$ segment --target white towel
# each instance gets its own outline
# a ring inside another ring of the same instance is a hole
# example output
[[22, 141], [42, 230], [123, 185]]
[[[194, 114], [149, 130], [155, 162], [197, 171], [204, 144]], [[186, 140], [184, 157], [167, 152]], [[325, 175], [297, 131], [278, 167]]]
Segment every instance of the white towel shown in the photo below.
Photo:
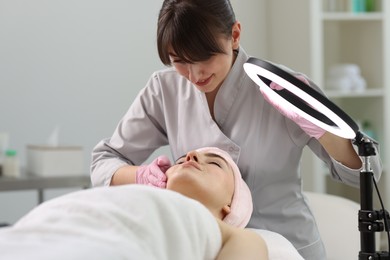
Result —
[[217, 224], [214, 218], [206, 208], [198, 202], [171, 191], [144, 186], [134, 185], [94, 188], [69, 194], [46, 202], [37, 207], [25, 216], [12, 227], [0, 229], [0, 259], [37, 259], [41, 260], [50, 259], [111, 259], [171, 259], [214, 259], [218, 252], [221, 245], [221, 235]]

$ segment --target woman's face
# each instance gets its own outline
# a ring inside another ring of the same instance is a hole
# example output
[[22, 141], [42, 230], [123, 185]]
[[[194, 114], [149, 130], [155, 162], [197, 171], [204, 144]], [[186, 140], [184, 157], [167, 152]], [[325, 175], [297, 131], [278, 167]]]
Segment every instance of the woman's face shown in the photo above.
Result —
[[177, 57], [173, 51], [170, 51], [171, 64], [173, 65], [178, 73], [190, 81], [201, 91], [205, 93], [210, 93], [219, 89], [229, 72], [235, 59], [235, 54], [233, 50], [239, 48], [240, 25], [238, 22], [233, 26], [233, 33], [231, 38], [227, 38], [223, 35], [218, 39], [225, 52], [217, 54], [204, 61], [192, 63], [185, 63]]
[[184, 156], [177, 160], [176, 164], [167, 170], [166, 174], [168, 178], [167, 185], [167, 189], [176, 191], [186, 196], [199, 201], [203, 204], [216, 216], [222, 218], [230, 211], [230, 205], [234, 191], [234, 178], [233, 171], [228, 163], [221, 157], [212, 153], [201, 153], [194, 151], [188, 153]]

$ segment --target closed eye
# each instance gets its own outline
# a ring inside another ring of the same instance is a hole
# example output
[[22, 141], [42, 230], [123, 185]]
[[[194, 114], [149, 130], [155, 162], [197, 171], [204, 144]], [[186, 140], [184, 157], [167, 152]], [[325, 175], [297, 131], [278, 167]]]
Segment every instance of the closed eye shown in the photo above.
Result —
[[210, 162], [209, 163], [209, 164], [213, 164], [219, 167], [220, 168], [222, 168], [220, 164], [216, 162], [212, 161]]

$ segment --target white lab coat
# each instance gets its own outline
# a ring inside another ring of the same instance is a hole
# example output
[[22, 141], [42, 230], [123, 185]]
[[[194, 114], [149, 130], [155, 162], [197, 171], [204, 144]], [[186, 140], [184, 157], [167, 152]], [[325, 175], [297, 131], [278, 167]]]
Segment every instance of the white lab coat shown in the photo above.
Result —
[[[145, 87], [138, 95], [128, 111], [118, 125], [111, 138], [103, 140], [94, 148], [91, 178], [94, 186], [109, 185], [111, 177], [118, 168], [126, 164], [140, 165], [158, 147], [169, 144], [174, 159], [189, 151], [204, 146], [216, 146], [228, 152], [237, 163], [252, 193], [254, 205], [254, 211], [248, 227], [270, 230], [281, 234], [291, 241], [305, 259], [324, 259], [324, 249], [312, 214], [302, 193], [302, 182], [300, 172], [300, 163], [303, 148], [307, 146], [330, 167], [332, 178], [354, 186], [359, 186], [359, 170], [352, 170], [342, 165], [331, 158], [316, 139], [310, 137], [293, 122], [282, 115], [265, 101], [257, 86], [244, 72], [243, 65], [249, 57], [241, 47], [233, 67], [217, 94], [214, 107], [215, 121], [211, 118], [205, 95], [172, 68], [165, 69], [154, 73]], [[374, 156], [371, 163], [377, 178], [381, 172], [381, 164], [378, 156]]]

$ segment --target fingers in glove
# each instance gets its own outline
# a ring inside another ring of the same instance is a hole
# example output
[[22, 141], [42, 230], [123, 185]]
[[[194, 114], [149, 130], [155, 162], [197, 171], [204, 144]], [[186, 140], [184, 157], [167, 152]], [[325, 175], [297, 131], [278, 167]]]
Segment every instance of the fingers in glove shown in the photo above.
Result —
[[151, 165], [150, 173], [152, 173], [148, 175], [149, 182], [150, 181], [152, 180], [150, 179], [162, 181], [166, 181], [167, 179], [167, 177], [163, 171], [157, 165], [153, 165], [152, 167]]
[[171, 163], [168, 157], [164, 155], [161, 155], [163, 156], [158, 156], [160, 157], [156, 158], [156, 164], [161, 167], [164, 166], [169, 166], [170, 168], [171, 164]]

